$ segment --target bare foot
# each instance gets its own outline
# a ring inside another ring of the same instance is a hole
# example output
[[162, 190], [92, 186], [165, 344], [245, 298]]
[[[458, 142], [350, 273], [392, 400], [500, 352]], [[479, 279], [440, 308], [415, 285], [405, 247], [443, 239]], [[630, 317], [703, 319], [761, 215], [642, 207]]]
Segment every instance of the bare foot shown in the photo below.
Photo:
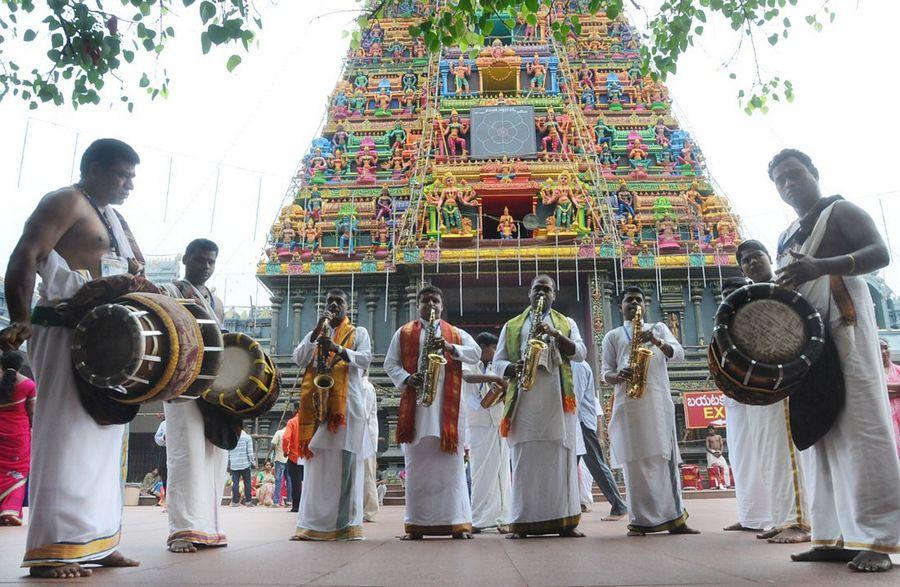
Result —
[[505, 538], [510, 539], [525, 539], [527, 538], [527, 534], [521, 533], [510, 533], [506, 534]]
[[310, 540], [310, 539], [304, 536], [298, 535], [292, 535], [289, 540], [294, 541], [305, 541]]
[[627, 536], [635, 537], [642, 536], [640, 537], [645, 536], [645, 533], [643, 532], [638, 531], [634, 530], [630, 530], [627, 532]]
[[857, 552], [840, 548], [813, 548], [798, 554], [792, 554], [791, 559], [796, 562], [843, 562], [848, 563], [854, 560]]
[[774, 528], [762, 532], [756, 535], [756, 539], [768, 539], [773, 537], [780, 533], [780, 529]]
[[173, 553], [193, 553], [197, 552], [197, 548], [191, 542], [184, 540], [174, 540], [168, 547], [169, 551]]
[[139, 561], [134, 560], [124, 557], [119, 551], [115, 551], [104, 558], [93, 561], [89, 561], [90, 563], [99, 565], [103, 567], [136, 567], [140, 565]]
[[669, 530], [669, 534], [699, 534], [702, 533], [698, 530], [691, 528], [685, 524], [682, 524], [676, 527]]
[[453, 539], [472, 539], [473, 537], [472, 533], [465, 531], [461, 532], [455, 533], [452, 536]]
[[574, 528], [570, 529], [566, 529], [558, 533], [560, 537], [583, 537], [586, 535]]
[[626, 513], [618, 514], [610, 514], [606, 516], [601, 517], [601, 521], [617, 521], [622, 519], [627, 515], [627, 511]]
[[498, 533], [503, 534], [508, 534], [509, 532], [509, 527], [510, 526], [501, 524], [497, 526], [497, 529]]
[[760, 532], [760, 529], [750, 528], [743, 526], [740, 522], [736, 522], [722, 529], [725, 531], [745, 531]]
[[884, 572], [892, 569], [892, 564], [889, 555], [870, 551], [861, 551], [848, 563], [848, 567], [855, 571], [862, 572]]
[[582, 513], [587, 513], [592, 511], [587, 505], [583, 504], [581, 504], [580, 508]]
[[406, 541], [411, 540], [421, 540], [423, 539], [423, 535], [418, 533], [407, 533], [400, 537], [400, 540]]
[[76, 563], [71, 563], [60, 566], [35, 566], [30, 568], [29, 572], [30, 576], [34, 577], [56, 579], [87, 577], [91, 575], [92, 571]]
[[810, 541], [810, 537], [809, 533], [799, 528], [788, 528], [768, 539], [768, 543], [774, 543], [783, 544], [808, 542]]

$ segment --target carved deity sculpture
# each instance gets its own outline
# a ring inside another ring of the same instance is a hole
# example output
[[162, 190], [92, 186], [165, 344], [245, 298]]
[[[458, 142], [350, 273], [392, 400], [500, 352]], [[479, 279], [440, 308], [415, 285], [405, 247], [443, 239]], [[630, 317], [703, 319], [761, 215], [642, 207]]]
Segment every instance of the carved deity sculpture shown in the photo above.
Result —
[[509, 209], [505, 205], [503, 214], [500, 217], [498, 224], [498, 231], [501, 239], [506, 240], [510, 240], [514, 238], [514, 234], [517, 232], [517, 228], [515, 220], [509, 213]]

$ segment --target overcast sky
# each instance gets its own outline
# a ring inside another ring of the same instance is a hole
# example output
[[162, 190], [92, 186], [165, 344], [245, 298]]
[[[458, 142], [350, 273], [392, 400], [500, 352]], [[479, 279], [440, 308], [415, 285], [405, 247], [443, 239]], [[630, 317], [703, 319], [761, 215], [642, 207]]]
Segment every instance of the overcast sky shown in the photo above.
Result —
[[[258, 46], [231, 75], [223, 67], [230, 51], [201, 56], [197, 29], [187, 19], [178, 25], [178, 37], [163, 54], [172, 81], [170, 99], [151, 101], [138, 95], [133, 115], [118, 103], [82, 109], [43, 107], [33, 112], [10, 98], [0, 104], [0, 191], [3, 203], [0, 237], [0, 269], [4, 270], [22, 224], [42, 194], [76, 180], [77, 159], [92, 139], [111, 135], [135, 145], [142, 158], [134, 192], [122, 208], [146, 254], [176, 254], [194, 237], [210, 237], [221, 245], [218, 269], [211, 282], [229, 305], [248, 305], [266, 296], [252, 274], [264, 246], [265, 235], [280, 206], [291, 176], [323, 119], [327, 97], [337, 80], [348, 42], [340, 33], [350, 27], [354, 0], [322, 2], [284, 2], [263, 7], [264, 26]], [[837, 20], [817, 34], [802, 23], [804, 12], [796, 12], [792, 38], [773, 49], [761, 38], [762, 64], [792, 81], [798, 97], [793, 104], [774, 107], [767, 115], [746, 116], [737, 103], [738, 82], [730, 81], [722, 64], [734, 53], [736, 38], [729, 29], [710, 22], [704, 39], [685, 56], [669, 85], [677, 116], [702, 148], [711, 174], [742, 218], [744, 236], [758, 238], [771, 247], [794, 213], [778, 197], [766, 174], [766, 162], [781, 148], [792, 146], [809, 152], [819, 169], [824, 193], [840, 193], [870, 211], [882, 231], [882, 207], [888, 227], [900, 221], [900, 179], [894, 168], [900, 135], [900, 116], [892, 112], [900, 85], [894, 74], [900, 2], [841, 3]], [[737, 74], [747, 80], [754, 67], [745, 49], [737, 59]], [[900, 271], [894, 262], [886, 272], [887, 283], [900, 292]], [[894, 256], [900, 249], [900, 231], [891, 243]]]

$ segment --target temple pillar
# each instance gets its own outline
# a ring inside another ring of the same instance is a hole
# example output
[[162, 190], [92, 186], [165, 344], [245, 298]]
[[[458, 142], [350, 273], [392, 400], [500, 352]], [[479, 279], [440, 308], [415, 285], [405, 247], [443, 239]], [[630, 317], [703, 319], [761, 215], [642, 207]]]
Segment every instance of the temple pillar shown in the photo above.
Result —
[[400, 319], [399, 312], [402, 301], [401, 297], [398, 295], [390, 295], [387, 301], [389, 305], [389, 331], [392, 335], [401, 326], [398, 324]]
[[691, 295], [691, 299], [693, 306], [694, 316], [697, 334], [696, 339], [698, 346], [706, 346], [705, 331], [705, 325], [703, 320], [701, 307], [704, 290], [700, 283], [689, 284]]
[[280, 292], [275, 292], [270, 296], [271, 308], [271, 319], [270, 336], [269, 353], [273, 355], [277, 354], [277, 346], [280, 314], [283, 298], [283, 294]]
[[374, 288], [369, 288], [365, 290], [365, 303], [367, 311], [367, 329], [369, 333], [372, 345], [372, 353], [376, 353], [375, 320], [375, 315], [377, 310], [378, 294], [378, 290]]
[[305, 302], [306, 290], [300, 290], [294, 297], [292, 302], [293, 316], [294, 321], [293, 325], [292, 342], [292, 347], [296, 347], [300, 340], [303, 334], [302, 329], [302, 310]]
[[417, 289], [415, 285], [410, 285], [405, 288], [407, 309], [408, 317], [408, 321], [416, 320], [418, 316]]

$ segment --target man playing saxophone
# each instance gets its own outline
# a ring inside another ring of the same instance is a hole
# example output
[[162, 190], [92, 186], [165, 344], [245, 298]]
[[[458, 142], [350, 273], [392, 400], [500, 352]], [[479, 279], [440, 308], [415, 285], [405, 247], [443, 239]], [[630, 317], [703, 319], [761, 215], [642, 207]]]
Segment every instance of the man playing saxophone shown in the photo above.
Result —
[[[623, 468], [626, 490], [626, 501], [630, 518], [628, 536], [641, 536], [647, 533], [667, 531], [672, 534], [694, 534], [699, 532], [688, 527], [686, 521], [688, 515], [683, 505], [678, 465], [680, 461], [676, 435], [675, 414], [667, 371], [667, 361], [684, 361], [684, 350], [664, 323], [647, 324], [635, 315], [647, 316], [643, 290], [634, 284], [624, 287], [619, 303], [625, 324], [608, 332], [602, 342], [602, 380], [615, 387], [609, 433], [613, 466]], [[640, 361], [631, 361], [632, 351], [646, 348], [651, 354]], [[639, 370], [644, 376], [635, 376]]]
[[[556, 293], [556, 284], [548, 275], [538, 275], [531, 283], [528, 308], [505, 324], [501, 332], [494, 361], [494, 372], [509, 379], [500, 431], [508, 440], [512, 465], [512, 490], [509, 538], [524, 538], [530, 535], [555, 534], [562, 536], [583, 536], [577, 529], [581, 515], [575, 440], [580, 432], [577, 415], [571, 361], [584, 361], [586, 350], [575, 322], [552, 308]], [[527, 391], [520, 389], [525, 382]], [[530, 351], [537, 354], [529, 358]]]
[[393, 335], [384, 363], [385, 370], [401, 394], [398, 418], [397, 437], [404, 453], [406, 476], [405, 539], [420, 539], [427, 535], [472, 538], [471, 509], [466, 481], [460, 412], [462, 377], [461, 363], [476, 364], [482, 352], [470, 335], [440, 319], [443, 308], [442, 291], [434, 286], [424, 286], [417, 294], [419, 318], [404, 325]]
[[365, 391], [361, 376], [369, 366], [372, 358], [370, 336], [364, 327], [353, 327], [348, 316], [348, 296], [343, 290], [334, 289], [327, 292], [326, 307], [313, 330], [303, 338], [293, 353], [293, 359], [303, 372], [301, 387], [298, 434], [299, 454], [305, 459], [303, 492], [300, 501], [298, 523], [293, 540], [350, 540], [362, 538], [364, 461], [370, 455], [362, 454], [366, 429]]

